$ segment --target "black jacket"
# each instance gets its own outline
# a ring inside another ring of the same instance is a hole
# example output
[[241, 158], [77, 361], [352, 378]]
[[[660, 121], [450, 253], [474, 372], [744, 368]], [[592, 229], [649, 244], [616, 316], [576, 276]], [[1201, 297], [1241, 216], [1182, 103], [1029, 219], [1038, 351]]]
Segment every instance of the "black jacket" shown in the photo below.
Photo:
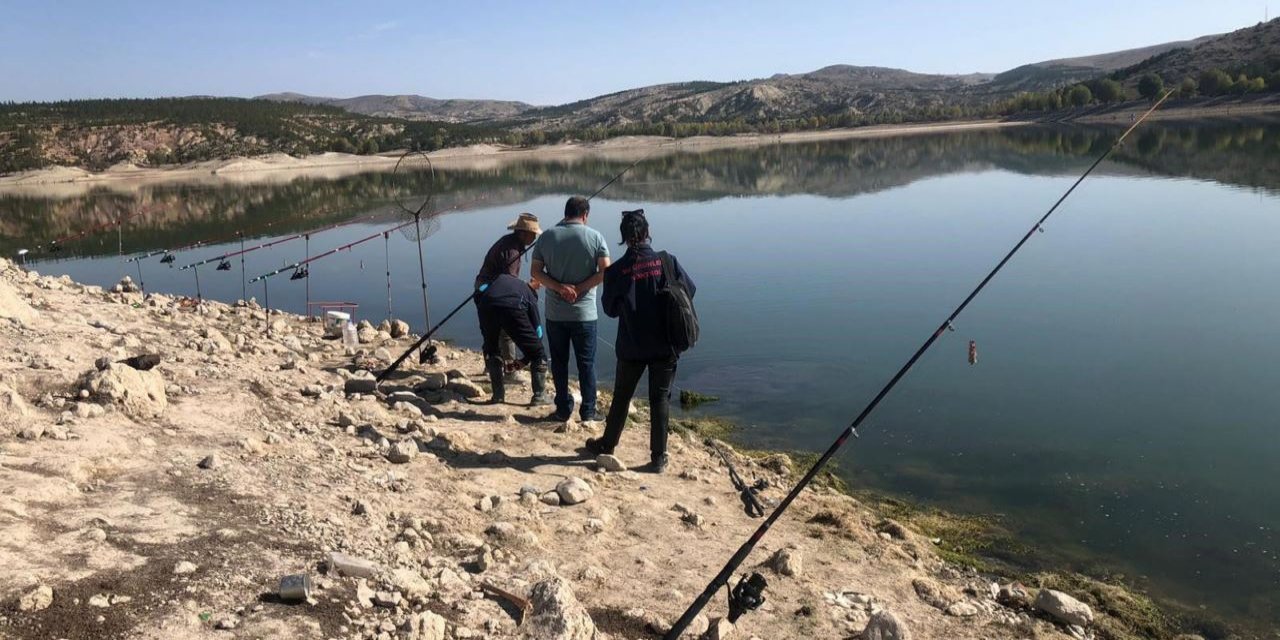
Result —
[[541, 326], [537, 293], [533, 291], [527, 282], [504, 273], [499, 275], [484, 290], [477, 293], [476, 304], [484, 308], [506, 313], [522, 313], [527, 315], [530, 323], [535, 329]]
[[[607, 267], [604, 275], [602, 304], [605, 314], [619, 319], [616, 343], [616, 356], [622, 360], [644, 362], [670, 359], [676, 355], [668, 340], [664, 315], [658, 300], [658, 291], [666, 285], [660, 255], [646, 243], [628, 249], [621, 259]], [[685, 283], [691, 297], [695, 294], [696, 288], [693, 281], [673, 255], [672, 261], [679, 279]]]

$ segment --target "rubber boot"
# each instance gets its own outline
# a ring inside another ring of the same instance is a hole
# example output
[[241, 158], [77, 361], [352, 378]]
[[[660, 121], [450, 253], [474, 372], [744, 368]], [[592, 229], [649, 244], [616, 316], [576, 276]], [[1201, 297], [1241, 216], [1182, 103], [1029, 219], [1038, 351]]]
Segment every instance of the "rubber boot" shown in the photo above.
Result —
[[500, 358], [491, 358], [486, 360], [486, 370], [490, 379], [492, 390], [490, 404], [500, 404], [505, 402], [504, 369], [504, 361]]
[[531, 368], [531, 386], [533, 394], [530, 402], [530, 406], [544, 406], [552, 404], [552, 400], [546, 390], [546, 378], [547, 370], [546, 363], [543, 362], [539, 364], [535, 363]]

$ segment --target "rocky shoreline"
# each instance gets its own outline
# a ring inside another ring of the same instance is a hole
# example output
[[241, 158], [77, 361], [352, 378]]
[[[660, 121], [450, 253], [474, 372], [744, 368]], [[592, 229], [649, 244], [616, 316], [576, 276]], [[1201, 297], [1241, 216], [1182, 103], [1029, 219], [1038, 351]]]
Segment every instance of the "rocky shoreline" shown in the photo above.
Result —
[[[413, 340], [404, 324], [364, 325], [359, 348], [344, 347], [300, 316], [265, 311], [251, 301], [231, 304], [137, 293], [126, 283], [110, 292], [0, 263], [0, 424], [0, 638], [449, 638], [622, 639], [659, 637], [760, 521], [745, 517], [718, 453], [694, 430], [674, 435], [666, 475], [638, 474], [626, 465], [648, 459], [644, 441], [632, 434], [611, 460], [587, 457], [578, 450], [600, 424], [549, 423], [514, 390], [507, 405], [478, 404], [486, 394], [478, 354], [441, 344], [442, 364], [417, 367], [375, 389], [370, 376]], [[1161, 630], [1138, 633], [1109, 601], [1088, 588], [1064, 591], [1005, 582], [940, 557], [935, 541], [829, 486], [804, 492], [743, 567], [768, 579], [765, 605], [729, 625], [722, 600], [714, 600], [686, 638], [1090, 638], [1173, 637]], [[744, 476], [767, 479], [775, 500], [790, 483], [791, 467], [776, 456], [746, 456], [719, 442]]]

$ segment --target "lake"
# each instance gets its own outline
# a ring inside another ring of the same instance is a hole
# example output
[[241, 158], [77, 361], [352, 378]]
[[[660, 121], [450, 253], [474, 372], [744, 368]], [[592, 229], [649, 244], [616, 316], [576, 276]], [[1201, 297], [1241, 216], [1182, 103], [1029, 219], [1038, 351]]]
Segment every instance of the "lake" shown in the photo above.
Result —
[[[856, 488], [886, 492], [951, 510], [1000, 516], [1003, 525], [1058, 563], [1096, 574], [1123, 575], [1164, 598], [1263, 628], [1280, 625], [1280, 456], [1278, 379], [1280, 310], [1280, 122], [1265, 120], [1150, 123], [1082, 185], [873, 415], [839, 460], [839, 472]], [[1033, 127], [689, 152], [670, 149], [643, 161], [594, 201], [591, 224], [616, 243], [619, 210], [645, 208], [656, 246], [676, 253], [697, 281], [703, 341], [681, 361], [677, 385], [722, 398], [699, 411], [728, 416], [743, 427], [737, 438], [750, 445], [822, 451], [950, 311], [1121, 130], [1117, 127]], [[387, 262], [391, 263], [390, 311], [422, 330], [423, 311], [412, 235], [378, 233], [405, 220], [395, 203], [416, 204], [434, 187], [434, 205], [461, 209], [438, 217], [423, 245], [433, 321], [466, 297], [485, 250], [521, 210], [554, 224], [568, 195], [590, 193], [631, 162], [629, 158], [499, 162], [485, 168], [360, 175], [248, 185], [194, 183], [84, 189], [53, 186], [0, 194], [0, 249], [7, 255], [148, 208], [125, 225], [75, 239], [37, 269], [105, 286], [138, 271], [119, 256], [213, 240], [214, 244], [176, 253], [175, 268], [240, 248], [234, 232], [244, 229], [249, 246], [348, 220], [371, 217], [309, 237], [311, 255], [369, 236], [376, 238], [311, 266], [310, 299], [356, 302], [360, 318], [383, 320], [388, 309]], [[193, 295], [194, 272], [165, 266], [157, 256], [140, 263], [148, 291]], [[306, 257], [307, 243], [295, 240], [244, 255], [250, 278]], [[231, 302], [243, 294], [238, 257], [230, 270], [200, 269], [202, 295]], [[285, 273], [268, 281], [271, 306], [303, 313], [308, 288]], [[441, 334], [469, 347], [480, 345], [474, 313], [465, 309]], [[599, 367], [611, 379], [612, 349], [604, 348]], [[969, 340], [977, 342], [979, 364], [966, 360]], [[264, 300], [260, 283], [247, 292]]]

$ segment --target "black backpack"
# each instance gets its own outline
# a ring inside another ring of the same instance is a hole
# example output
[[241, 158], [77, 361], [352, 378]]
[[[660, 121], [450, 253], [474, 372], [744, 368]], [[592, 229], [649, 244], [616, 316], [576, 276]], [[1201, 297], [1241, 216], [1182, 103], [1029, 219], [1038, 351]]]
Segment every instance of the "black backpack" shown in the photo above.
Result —
[[679, 279], [679, 274], [675, 268], [671, 255], [666, 252], [660, 252], [665, 284], [657, 293], [662, 309], [666, 326], [668, 341], [677, 354], [684, 352], [693, 347], [699, 336], [699, 326], [697, 314], [690, 294], [683, 280]]

